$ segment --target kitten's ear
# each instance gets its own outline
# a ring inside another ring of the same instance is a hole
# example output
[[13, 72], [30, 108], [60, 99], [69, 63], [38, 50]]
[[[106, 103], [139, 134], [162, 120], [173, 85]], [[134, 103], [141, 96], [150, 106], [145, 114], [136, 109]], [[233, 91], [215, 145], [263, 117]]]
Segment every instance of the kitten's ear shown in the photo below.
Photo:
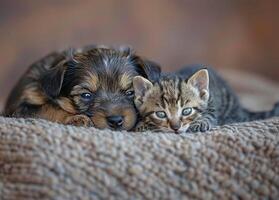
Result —
[[187, 83], [192, 85], [195, 88], [199, 90], [200, 96], [202, 99], [207, 101], [209, 97], [209, 74], [207, 69], [201, 69], [195, 73], [189, 78]]
[[148, 91], [151, 87], [152, 89], [153, 84], [148, 80], [140, 76], [137, 76], [133, 78], [133, 87], [135, 92], [135, 96], [138, 97], [143, 97], [147, 90]]

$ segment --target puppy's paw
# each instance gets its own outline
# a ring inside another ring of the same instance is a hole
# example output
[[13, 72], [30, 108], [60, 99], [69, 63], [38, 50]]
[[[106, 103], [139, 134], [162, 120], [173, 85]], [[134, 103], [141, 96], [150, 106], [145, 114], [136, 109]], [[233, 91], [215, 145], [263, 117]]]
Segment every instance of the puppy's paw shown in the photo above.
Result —
[[75, 115], [67, 118], [65, 123], [68, 125], [80, 126], [84, 126], [89, 127], [93, 126], [93, 123], [91, 119], [85, 115]]
[[212, 127], [212, 125], [207, 121], [197, 121], [193, 122], [190, 126], [188, 130], [188, 132], [193, 133], [200, 132], [204, 132], [209, 131]]

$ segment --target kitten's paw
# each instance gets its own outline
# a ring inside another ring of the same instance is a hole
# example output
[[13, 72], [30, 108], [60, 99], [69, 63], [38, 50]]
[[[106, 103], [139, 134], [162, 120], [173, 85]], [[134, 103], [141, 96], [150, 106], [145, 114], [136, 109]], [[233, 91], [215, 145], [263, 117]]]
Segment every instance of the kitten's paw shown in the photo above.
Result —
[[195, 121], [197, 122], [193, 122], [190, 126], [188, 130], [188, 132], [196, 133], [197, 132], [205, 132], [211, 129], [212, 127], [210, 123], [206, 121]]
[[89, 127], [93, 126], [93, 124], [92, 120], [88, 117], [84, 115], [76, 115], [74, 116], [68, 117], [66, 120], [65, 124], [69, 125], [80, 126], [84, 126]]

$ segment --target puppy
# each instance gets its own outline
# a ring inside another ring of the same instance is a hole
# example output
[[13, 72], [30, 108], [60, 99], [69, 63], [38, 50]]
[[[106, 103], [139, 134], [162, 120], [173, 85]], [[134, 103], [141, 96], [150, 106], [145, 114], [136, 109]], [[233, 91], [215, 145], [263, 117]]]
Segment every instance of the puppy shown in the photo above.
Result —
[[61, 123], [68, 124], [94, 126], [101, 129], [108, 128], [114, 130], [129, 130], [133, 128], [137, 121], [137, 112], [133, 103], [134, 93], [132, 85], [132, 78], [139, 75], [151, 80], [157, 79], [161, 71], [159, 66], [151, 61], [145, 60], [138, 56], [129, 48], [116, 49], [102, 46], [90, 46], [70, 51], [58, 52], [53, 53], [33, 64], [20, 80], [11, 93], [9, 97], [4, 111], [6, 116], [17, 117], [28, 117], [41, 118]]

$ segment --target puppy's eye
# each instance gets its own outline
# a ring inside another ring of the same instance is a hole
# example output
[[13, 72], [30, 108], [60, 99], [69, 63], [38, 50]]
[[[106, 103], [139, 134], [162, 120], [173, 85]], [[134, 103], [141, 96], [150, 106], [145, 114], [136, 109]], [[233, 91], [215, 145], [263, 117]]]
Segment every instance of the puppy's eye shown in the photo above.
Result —
[[93, 96], [92, 93], [83, 93], [80, 95], [83, 100], [88, 101], [92, 100]]
[[182, 115], [185, 116], [189, 116], [192, 112], [192, 108], [188, 107], [189, 108], [184, 108], [182, 111]]
[[134, 95], [134, 91], [132, 90], [128, 90], [128, 92], [127, 90], [125, 94], [130, 97], [132, 97]]
[[159, 118], [163, 119], [167, 117], [166, 113], [163, 111], [159, 111], [155, 112], [156, 116]]

